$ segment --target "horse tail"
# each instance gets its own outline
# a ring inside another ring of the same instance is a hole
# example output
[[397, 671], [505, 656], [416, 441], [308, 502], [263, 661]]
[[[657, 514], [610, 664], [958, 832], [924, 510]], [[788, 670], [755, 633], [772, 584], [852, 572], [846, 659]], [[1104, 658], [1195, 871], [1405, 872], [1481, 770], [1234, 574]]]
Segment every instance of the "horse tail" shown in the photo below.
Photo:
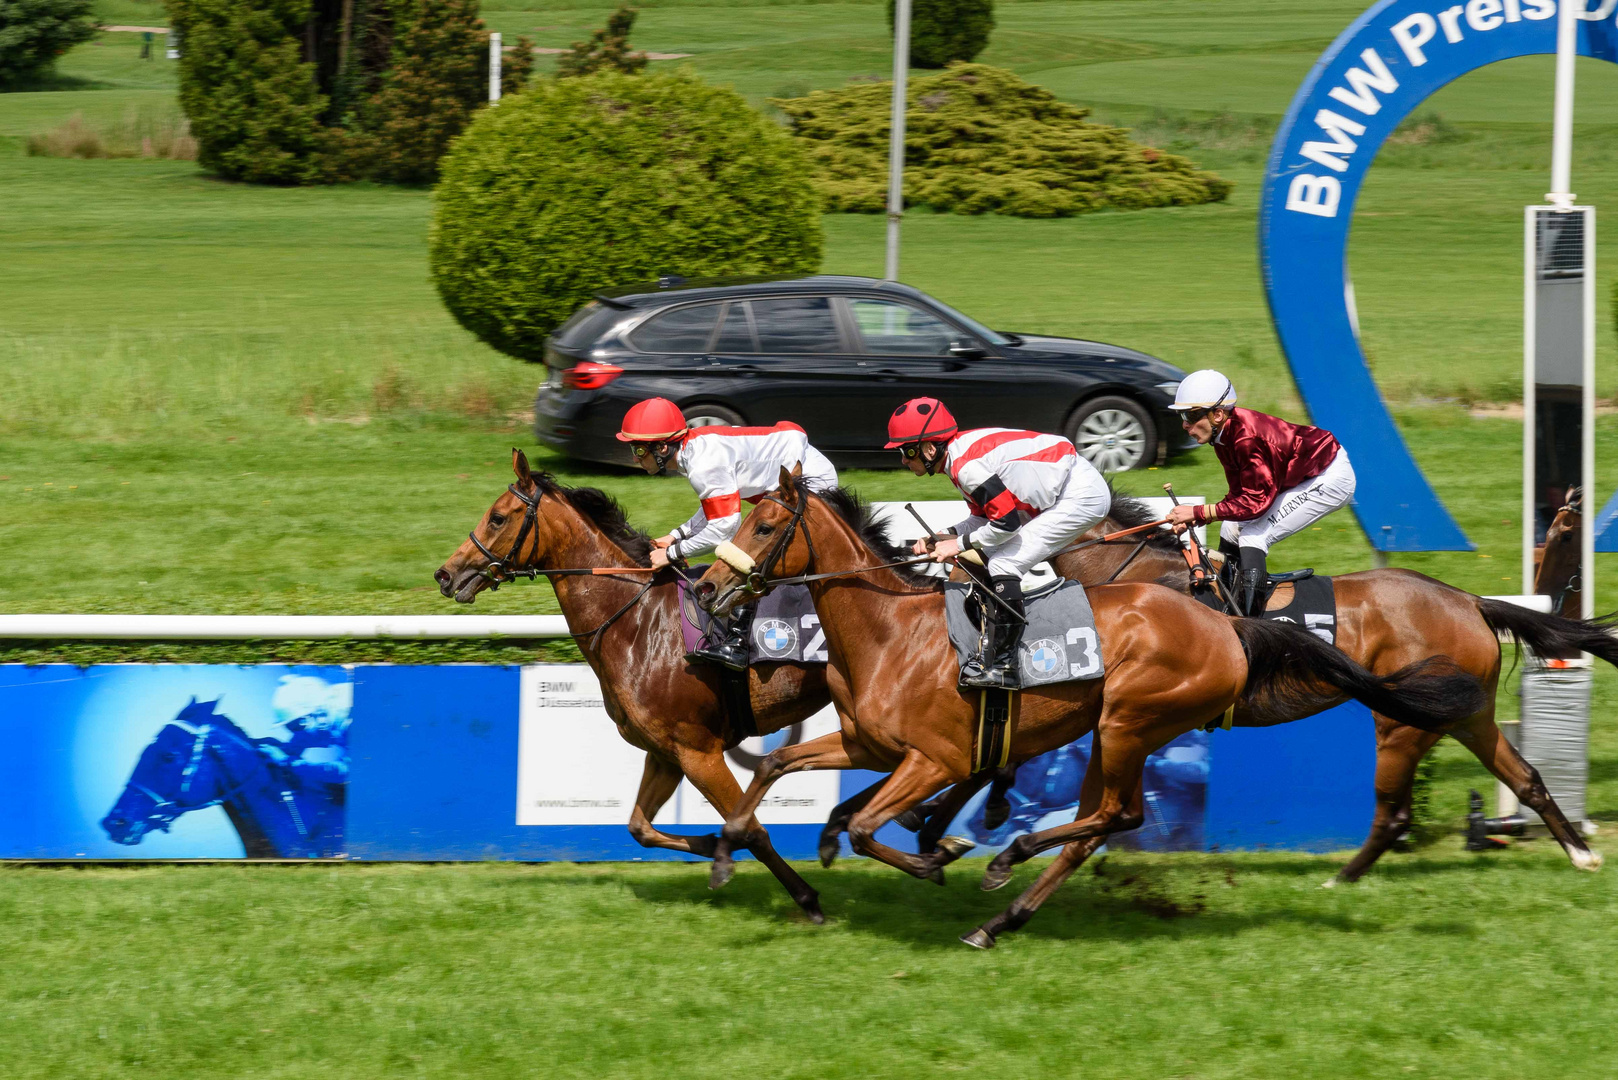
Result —
[[1498, 634], [1503, 631], [1510, 634], [1519, 644], [1526, 644], [1541, 656], [1549, 658], [1569, 658], [1581, 652], [1588, 652], [1618, 667], [1618, 639], [1612, 636], [1613, 616], [1592, 620], [1575, 619], [1539, 612], [1507, 602], [1477, 597], [1478, 610], [1490, 628]]
[[1481, 682], [1446, 656], [1429, 657], [1383, 677], [1372, 673], [1334, 646], [1292, 623], [1243, 618], [1232, 620], [1248, 660], [1248, 679], [1242, 702], [1259, 724], [1282, 723], [1319, 710], [1345, 694], [1400, 723], [1435, 732], [1480, 711], [1487, 702]]

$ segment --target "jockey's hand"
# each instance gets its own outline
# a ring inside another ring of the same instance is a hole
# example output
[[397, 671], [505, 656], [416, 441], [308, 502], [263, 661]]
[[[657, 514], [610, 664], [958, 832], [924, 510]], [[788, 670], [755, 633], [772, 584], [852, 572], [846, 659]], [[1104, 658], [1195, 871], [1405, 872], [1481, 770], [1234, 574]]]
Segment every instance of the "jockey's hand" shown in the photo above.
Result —
[[962, 551], [962, 544], [959, 538], [954, 536], [939, 539], [932, 550], [934, 561], [941, 563], [952, 561]]
[[1188, 505], [1179, 505], [1170, 509], [1165, 519], [1174, 526], [1174, 532], [1181, 535], [1195, 520], [1195, 507]]
[[659, 549], [668, 548], [674, 542], [674, 538], [672, 534], [668, 534], [651, 540], [654, 548]]
[[650, 560], [651, 566], [655, 569], [661, 569], [667, 567], [670, 563], [670, 559], [666, 543], [653, 548], [650, 554]]

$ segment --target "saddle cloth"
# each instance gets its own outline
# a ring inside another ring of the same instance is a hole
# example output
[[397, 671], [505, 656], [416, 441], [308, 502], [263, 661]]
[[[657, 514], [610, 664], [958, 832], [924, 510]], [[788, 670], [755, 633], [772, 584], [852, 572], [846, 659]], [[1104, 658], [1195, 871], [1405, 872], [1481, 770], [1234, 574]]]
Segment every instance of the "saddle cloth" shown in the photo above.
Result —
[[[750, 636], [750, 663], [827, 663], [828, 653], [811, 596], [806, 585], [790, 585], [774, 589], [759, 601]], [[683, 580], [679, 583], [682, 634], [686, 651], [690, 652], [701, 646], [714, 620], [689, 597], [687, 586]], [[702, 571], [703, 567], [693, 565], [692, 570]]]
[[[1019, 649], [1021, 678], [1024, 688], [1062, 682], [1100, 678], [1104, 672], [1103, 658], [1091, 606], [1080, 583], [1066, 580], [1025, 600], [1027, 624]], [[976, 601], [968, 602], [970, 587], [964, 583], [945, 583], [947, 631], [961, 663], [977, 653], [979, 634]]]
[[1283, 608], [1267, 608], [1262, 617], [1267, 620], [1290, 622], [1304, 627], [1330, 644], [1335, 644], [1335, 596], [1331, 577], [1309, 576], [1292, 582], [1293, 592], [1292, 600]]

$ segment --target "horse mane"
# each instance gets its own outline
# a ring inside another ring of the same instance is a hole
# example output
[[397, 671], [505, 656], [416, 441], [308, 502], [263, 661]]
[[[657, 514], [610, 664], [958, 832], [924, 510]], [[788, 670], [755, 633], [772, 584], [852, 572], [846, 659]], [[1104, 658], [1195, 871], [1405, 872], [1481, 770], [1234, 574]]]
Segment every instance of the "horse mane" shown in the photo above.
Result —
[[[1111, 489], [1110, 480], [1111, 502], [1108, 515], [1110, 520], [1125, 529], [1158, 521], [1159, 517], [1142, 501]], [[1149, 547], [1170, 551], [1179, 552], [1180, 539], [1166, 529], [1149, 530], [1144, 536]]]
[[535, 471], [532, 475], [539, 492], [562, 498], [597, 526], [605, 535], [619, 546], [639, 566], [649, 566], [652, 541], [650, 535], [630, 524], [627, 513], [617, 500], [600, 489], [592, 487], [569, 488], [561, 483], [550, 473]]
[[[813, 493], [829, 506], [883, 562], [894, 562], [913, 557], [909, 546], [890, 541], [882, 524], [872, 519], [870, 509], [853, 491], [843, 487], [810, 489], [807, 478], [801, 477], [795, 482], [801, 498]], [[892, 568], [907, 584], [932, 591], [942, 588], [940, 579], [922, 571], [918, 565]]]

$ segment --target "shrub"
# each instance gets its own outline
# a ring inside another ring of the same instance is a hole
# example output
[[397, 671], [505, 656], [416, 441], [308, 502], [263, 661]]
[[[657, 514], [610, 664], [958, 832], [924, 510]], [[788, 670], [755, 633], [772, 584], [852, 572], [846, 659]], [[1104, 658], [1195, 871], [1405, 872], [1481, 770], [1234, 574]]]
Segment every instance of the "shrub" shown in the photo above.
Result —
[[69, 49], [94, 37], [96, 30], [91, 20], [92, 0], [0, 0], [0, 87], [13, 86], [41, 76], [53, 67], [56, 57]]
[[[991, 212], [1022, 217], [1060, 217], [1107, 208], [1132, 209], [1222, 201], [1232, 185], [1213, 173], [1199, 170], [1188, 159], [1133, 142], [1124, 129], [1087, 122], [1088, 110], [1061, 103], [1048, 91], [1024, 82], [1010, 72], [985, 65], [952, 64], [945, 72], [910, 82], [906, 118], [904, 197], [906, 204], [969, 214]], [[808, 146], [815, 185], [830, 210], [880, 212], [886, 209], [887, 150], [892, 83], [866, 83], [771, 102], [790, 118], [794, 134]]]
[[[951, 62], [971, 62], [986, 48], [995, 23], [992, 0], [912, 0], [909, 56], [911, 66], [929, 69], [943, 68]], [[890, 36], [894, 31], [896, 0], [888, 0], [887, 13]]]
[[198, 143], [190, 134], [188, 121], [170, 109], [161, 113], [131, 109], [120, 122], [96, 126], [88, 125], [81, 114], [75, 113], [66, 121], [46, 131], [33, 134], [27, 139], [26, 152], [30, 156], [93, 158], [150, 158], [176, 160], [196, 160]]
[[787, 135], [730, 89], [710, 87], [686, 72], [637, 76], [602, 71], [590, 76], [542, 81], [498, 108], [481, 112], [444, 158], [430, 233], [430, 265], [440, 296], [462, 325], [497, 349], [524, 359], [539, 360], [546, 334], [601, 288], [653, 280], [664, 273], [690, 277], [811, 272], [818, 266], [822, 242], [818, 208], [801, 152]]
[[606, 28], [594, 32], [588, 41], [574, 42], [570, 51], [559, 57], [557, 73], [558, 77], [577, 77], [603, 70], [613, 70], [629, 74], [638, 73], [646, 67], [648, 60], [644, 53], [629, 52], [628, 38], [637, 14], [637, 9], [622, 5], [609, 17]]

